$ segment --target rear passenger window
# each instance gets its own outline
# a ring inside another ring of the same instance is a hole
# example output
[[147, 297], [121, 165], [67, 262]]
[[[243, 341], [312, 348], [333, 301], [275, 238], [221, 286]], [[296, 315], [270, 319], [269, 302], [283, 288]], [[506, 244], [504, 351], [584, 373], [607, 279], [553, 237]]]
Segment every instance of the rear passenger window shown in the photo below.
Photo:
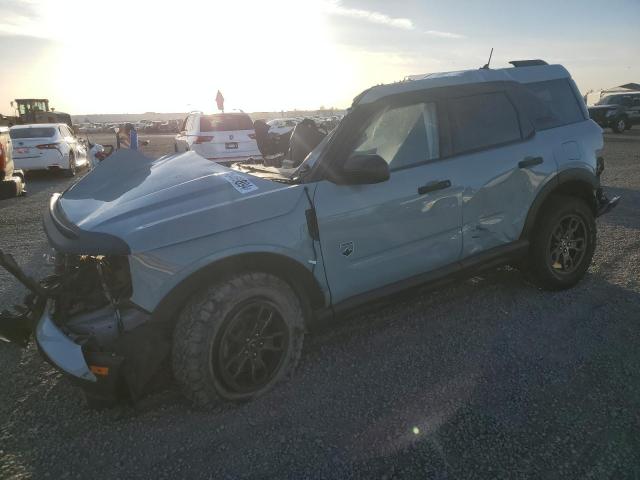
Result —
[[449, 103], [449, 107], [453, 152], [458, 153], [480, 149], [515, 141], [522, 139], [517, 113], [512, 103], [503, 93], [491, 93], [451, 99]]
[[375, 114], [360, 137], [351, 155], [376, 154], [383, 158], [389, 165], [391, 170], [406, 167], [439, 157], [439, 138], [436, 105], [432, 103], [420, 103], [399, 107], [387, 107]]
[[536, 129], [541, 130], [549, 128], [553, 128], [585, 120], [582, 110], [574, 92], [567, 79], [554, 80], [524, 84], [543, 104], [547, 110], [536, 109], [539, 111], [534, 111], [532, 121]]

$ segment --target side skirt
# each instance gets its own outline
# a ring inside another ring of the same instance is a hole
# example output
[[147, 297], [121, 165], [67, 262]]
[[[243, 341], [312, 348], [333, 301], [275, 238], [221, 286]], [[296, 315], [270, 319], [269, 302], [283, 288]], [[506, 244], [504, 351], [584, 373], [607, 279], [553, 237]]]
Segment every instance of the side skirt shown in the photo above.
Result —
[[321, 320], [356, 309], [364, 304], [389, 297], [402, 291], [424, 285], [428, 285], [434, 288], [455, 279], [467, 277], [472, 274], [484, 270], [498, 267], [525, 256], [529, 248], [529, 240], [521, 239], [506, 245], [497, 247], [437, 269], [367, 292], [349, 298], [329, 307], [314, 312], [315, 319]]

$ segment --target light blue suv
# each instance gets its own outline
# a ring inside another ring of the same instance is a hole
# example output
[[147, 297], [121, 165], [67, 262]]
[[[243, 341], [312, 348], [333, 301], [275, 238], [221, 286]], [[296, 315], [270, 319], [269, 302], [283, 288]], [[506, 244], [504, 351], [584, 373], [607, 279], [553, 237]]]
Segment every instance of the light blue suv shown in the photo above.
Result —
[[293, 171], [239, 163], [228, 169], [191, 152], [151, 160], [128, 150], [109, 158], [63, 194], [54, 196], [44, 219], [45, 230], [56, 253], [56, 274], [38, 283], [26, 277], [8, 255], [0, 255], [0, 261], [33, 291], [19, 313], [4, 316], [0, 328], [5, 337], [24, 344], [33, 330], [40, 350], [50, 362], [80, 381], [91, 402], [111, 401], [123, 394], [135, 400], [146, 392], [167, 361], [188, 398], [204, 407], [221, 400], [246, 400], [261, 394], [292, 374], [301, 354], [306, 326], [312, 319], [334, 314], [412, 286], [507, 263], [520, 266], [540, 287], [557, 290], [573, 286], [586, 273], [596, 245], [596, 217], [611, 209], [619, 199], [608, 200], [600, 188], [602, 131], [590, 118], [573, 81], [562, 66], [524, 60], [507, 69], [487, 69], [427, 75], [398, 83], [373, 87], [359, 95], [338, 127]]

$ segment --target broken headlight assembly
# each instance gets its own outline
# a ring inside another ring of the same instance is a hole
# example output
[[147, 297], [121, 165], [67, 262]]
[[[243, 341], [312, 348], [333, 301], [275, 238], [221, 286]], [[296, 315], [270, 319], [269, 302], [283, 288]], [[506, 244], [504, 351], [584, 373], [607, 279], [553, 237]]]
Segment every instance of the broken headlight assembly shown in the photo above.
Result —
[[134, 400], [142, 395], [150, 381], [158, 371], [160, 365], [168, 356], [170, 346], [167, 331], [157, 324], [147, 325], [151, 315], [130, 302], [132, 290], [127, 256], [100, 256], [57, 254], [53, 260], [55, 273], [37, 282], [23, 272], [11, 255], [0, 252], [0, 264], [23, 284], [29, 291], [23, 304], [0, 312], [0, 338], [26, 347], [32, 334], [41, 352], [49, 362], [75, 379], [79, 379], [90, 403], [96, 403], [96, 399], [103, 399], [110, 404], [124, 395]]

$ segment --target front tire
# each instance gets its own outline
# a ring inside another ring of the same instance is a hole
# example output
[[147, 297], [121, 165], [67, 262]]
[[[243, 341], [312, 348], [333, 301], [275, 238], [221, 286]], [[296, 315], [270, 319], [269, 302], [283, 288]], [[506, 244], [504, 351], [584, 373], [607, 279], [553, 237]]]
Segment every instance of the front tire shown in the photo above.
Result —
[[528, 271], [533, 281], [540, 287], [547, 290], [562, 290], [572, 287], [580, 281], [586, 272], [591, 262], [596, 247], [596, 227], [594, 214], [584, 200], [572, 196], [554, 195], [546, 207], [541, 213], [540, 220], [537, 224], [531, 244], [528, 262]]
[[199, 407], [211, 407], [223, 401], [246, 401], [261, 395], [292, 375], [301, 355], [304, 336], [304, 312], [303, 303], [288, 284], [274, 275], [258, 272], [252, 272], [237, 275], [209, 287], [192, 298], [183, 309], [175, 329], [173, 344], [173, 369], [175, 378], [181, 386], [186, 397]]

